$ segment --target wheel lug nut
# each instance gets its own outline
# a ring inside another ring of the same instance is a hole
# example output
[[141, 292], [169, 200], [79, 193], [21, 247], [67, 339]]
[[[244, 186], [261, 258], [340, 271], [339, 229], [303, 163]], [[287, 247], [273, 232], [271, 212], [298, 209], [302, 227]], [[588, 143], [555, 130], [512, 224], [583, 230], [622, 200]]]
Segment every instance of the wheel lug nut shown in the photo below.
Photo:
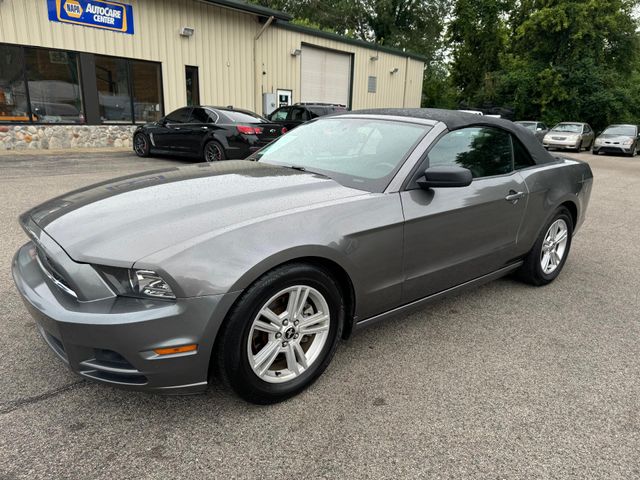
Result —
[[288, 345], [288, 343], [289, 342], [286, 341], [282, 342], [282, 346], [285, 347], [289, 346]]
[[281, 338], [282, 336], [282, 334], [278, 332], [278, 333], [275, 334], [276, 338]]
[[299, 336], [300, 335], [296, 333], [294, 336], [294, 339], [297, 339]]
[[282, 322], [284, 326], [287, 326], [289, 322], [287, 321], [289, 320], [285, 320]]
[[294, 322], [294, 326], [298, 326], [299, 322], [300, 321], [296, 320]]

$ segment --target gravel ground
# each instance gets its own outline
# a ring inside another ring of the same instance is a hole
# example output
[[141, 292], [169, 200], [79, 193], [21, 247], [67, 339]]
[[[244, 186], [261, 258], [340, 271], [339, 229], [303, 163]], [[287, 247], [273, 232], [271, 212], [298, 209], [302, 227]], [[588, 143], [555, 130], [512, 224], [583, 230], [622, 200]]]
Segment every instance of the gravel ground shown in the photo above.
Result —
[[68, 190], [119, 175], [182, 163], [167, 159], [139, 160], [128, 153], [83, 152], [46, 155], [0, 154], [0, 295], [0, 430], [0, 478], [332, 478], [640, 478], [640, 249], [640, 159], [577, 155], [593, 165], [595, 184], [587, 220], [574, 241], [571, 256], [561, 277], [550, 286], [535, 289], [507, 278], [463, 295], [439, 301], [421, 312], [362, 331], [341, 345], [331, 366], [314, 386], [289, 402], [267, 407], [249, 406], [215, 385], [200, 396], [172, 397], [126, 392], [83, 381], [68, 372], [43, 343], [14, 288], [9, 269], [12, 255], [26, 239], [16, 221], [17, 215], [35, 204]]

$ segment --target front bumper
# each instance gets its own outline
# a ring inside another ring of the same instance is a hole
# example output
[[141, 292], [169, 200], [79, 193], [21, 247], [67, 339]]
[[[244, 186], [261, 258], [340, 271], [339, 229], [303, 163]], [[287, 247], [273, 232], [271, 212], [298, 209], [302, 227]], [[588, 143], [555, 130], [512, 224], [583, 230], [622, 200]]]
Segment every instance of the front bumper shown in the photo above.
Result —
[[628, 155], [632, 153], [633, 145], [623, 146], [625, 145], [603, 144], [601, 145], [594, 145], [592, 149], [593, 153], [598, 153], [623, 154]]
[[[86, 378], [124, 388], [171, 393], [192, 393], [204, 390], [207, 385], [211, 353], [217, 332], [228, 309], [238, 295], [230, 294], [166, 301], [116, 297], [101, 300], [82, 302], [60, 289], [43, 272], [36, 259], [35, 245], [30, 241], [15, 254], [12, 267], [14, 280], [26, 306], [38, 325], [38, 329], [49, 346], [72, 371]], [[161, 356], [156, 354], [153, 349], [174, 347], [194, 343], [198, 345], [197, 351]]]
[[578, 144], [578, 140], [565, 140], [549, 139], [545, 138], [542, 143], [545, 148], [564, 149], [575, 149]]

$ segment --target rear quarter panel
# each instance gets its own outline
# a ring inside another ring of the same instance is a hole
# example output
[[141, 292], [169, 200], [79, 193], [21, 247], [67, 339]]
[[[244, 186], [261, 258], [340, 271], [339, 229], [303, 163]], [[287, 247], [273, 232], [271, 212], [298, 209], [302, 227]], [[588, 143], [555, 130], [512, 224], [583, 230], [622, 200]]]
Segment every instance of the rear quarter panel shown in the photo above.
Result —
[[590, 198], [593, 181], [593, 175], [587, 163], [567, 158], [558, 158], [556, 162], [520, 170], [529, 191], [525, 218], [519, 233], [518, 243], [519, 254], [524, 255], [530, 250], [544, 227], [561, 205], [568, 202], [574, 205], [577, 212], [577, 219], [574, 229], [574, 233], [578, 230], [584, 221], [586, 211]]

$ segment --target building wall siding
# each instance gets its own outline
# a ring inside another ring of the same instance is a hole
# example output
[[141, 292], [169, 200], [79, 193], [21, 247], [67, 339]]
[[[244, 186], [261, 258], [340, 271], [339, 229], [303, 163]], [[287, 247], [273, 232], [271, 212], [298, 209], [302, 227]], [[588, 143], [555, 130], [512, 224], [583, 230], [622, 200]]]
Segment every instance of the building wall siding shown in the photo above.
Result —
[[[301, 48], [302, 43], [354, 54], [352, 108], [391, 107], [419, 107], [424, 63], [417, 60], [294, 31], [271, 25], [258, 40], [254, 38], [262, 27], [256, 16], [192, 0], [127, 0], [134, 8], [134, 36], [104, 30], [49, 21], [45, 0], [2, 0], [0, 4], [0, 42], [63, 49], [161, 62], [162, 68], [165, 112], [170, 111], [186, 104], [185, 65], [199, 66], [200, 98], [203, 104], [230, 105], [262, 112], [262, 92], [273, 92], [280, 87], [292, 90], [294, 102], [300, 99], [300, 58], [291, 55], [291, 49]], [[370, 75], [377, 76], [377, 93], [367, 93], [367, 80]], [[195, 27], [195, 34], [189, 38], [179, 37], [179, 29], [184, 26]], [[389, 72], [398, 67], [398, 73]], [[377, 55], [378, 61], [369, 60]]]

